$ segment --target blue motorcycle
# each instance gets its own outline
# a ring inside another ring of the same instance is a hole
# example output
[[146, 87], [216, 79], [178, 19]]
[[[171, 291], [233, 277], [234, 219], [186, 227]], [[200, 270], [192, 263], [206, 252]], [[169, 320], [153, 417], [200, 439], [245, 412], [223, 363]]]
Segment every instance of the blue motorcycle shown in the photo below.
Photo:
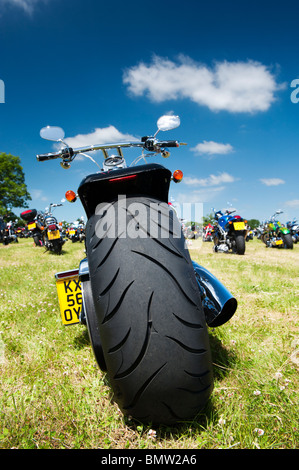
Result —
[[286, 224], [286, 226], [289, 230], [291, 234], [293, 242], [294, 243], [296, 244], [298, 242], [299, 238], [299, 225], [297, 221], [298, 220], [294, 218], [292, 221], [288, 221]]
[[247, 229], [246, 227], [247, 221], [238, 215], [233, 215], [236, 211], [235, 209], [231, 210], [226, 209], [223, 214], [221, 211], [214, 211], [215, 224], [213, 233], [214, 249], [215, 252], [227, 252], [230, 250], [234, 253], [241, 255], [244, 255], [245, 251], [245, 242], [247, 234]]

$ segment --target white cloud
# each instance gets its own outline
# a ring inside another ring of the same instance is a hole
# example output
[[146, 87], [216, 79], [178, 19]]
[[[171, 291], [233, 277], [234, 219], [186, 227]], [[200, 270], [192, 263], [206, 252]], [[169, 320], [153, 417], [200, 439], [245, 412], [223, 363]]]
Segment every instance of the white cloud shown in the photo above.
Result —
[[45, 3], [49, 0], [0, 0], [0, 5], [10, 5], [19, 7], [23, 9], [26, 13], [31, 14], [32, 14], [37, 3]]
[[299, 207], [299, 199], [295, 200], [297, 199], [294, 200], [286, 201], [285, 205], [289, 206], [290, 207]]
[[215, 198], [217, 196], [226, 189], [225, 186], [219, 186], [217, 187], [211, 187], [193, 191], [185, 193], [179, 193], [176, 198], [176, 202], [180, 204], [184, 204], [191, 203], [191, 204], [209, 202], [213, 201]]
[[105, 128], [96, 128], [93, 132], [86, 134], [79, 134], [75, 136], [64, 139], [65, 142], [71, 147], [83, 147], [89, 145], [120, 142], [127, 141], [135, 141], [139, 139], [129, 134], [124, 134], [117, 130], [114, 126], [111, 125]]
[[161, 102], [165, 100], [174, 100], [187, 98], [201, 106], [206, 106], [213, 111], [245, 112], [252, 113], [268, 110], [271, 105], [275, 100], [275, 93], [286, 85], [279, 85], [268, 67], [256, 61], [238, 62], [216, 62], [213, 67], [198, 63], [185, 56], [180, 56], [177, 62], [154, 55], [152, 62], [148, 65], [142, 62], [137, 65], [126, 70], [123, 77], [123, 81], [128, 87], [129, 92], [136, 96], [147, 95], [153, 102]]
[[210, 156], [215, 155], [223, 154], [227, 154], [233, 151], [233, 147], [229, 144], [225, 144], [212, 141], [203, 141], [203, 142], [196, 145], [195, 147], [191, 148], [191, 152], [192, 151], [197, 155], [201, 155], [205, 154]]
[[259, 180], [267, 186], [275, 186], [286, 183], [285, 182], [285, 181], [279, 178], [264, 178]]
[[48, 201], [48, 199], [47, 197], [43, 195], [43, 191], [39, 189], [33, 189], [29, 191], [33, 201], [34, 200], [43, 201], [43, 202]]
[[214, 175], [212, 174], [207, 178], [202, 178], [202, 179], [191, 177], [187, 177], [183, 178], [184, 183], [191, 186], [208, 187], [213, 186], [217, 186], [221, 184], [227, 183], [231, 183], [237, 181], [237, 178], [236, 178], [229, 174], [225, 172], [222, 173], [218, 175]]

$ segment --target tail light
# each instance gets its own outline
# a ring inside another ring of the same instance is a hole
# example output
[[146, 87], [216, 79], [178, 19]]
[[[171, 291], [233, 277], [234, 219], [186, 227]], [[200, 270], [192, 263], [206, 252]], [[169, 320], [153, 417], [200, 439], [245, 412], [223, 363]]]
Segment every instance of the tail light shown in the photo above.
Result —
[[52, 224], [47, 227], [48, 229], [53, 231], [56, 230], [57, 230], [57, 226], [54, 224]]
[[137, 175], [135, 174], [131, 175], [129, 175], [121, 177], [113, 178], [110, 179], [109, 182], [117, 182], [127, 180], [133, 179], [137, 177]]

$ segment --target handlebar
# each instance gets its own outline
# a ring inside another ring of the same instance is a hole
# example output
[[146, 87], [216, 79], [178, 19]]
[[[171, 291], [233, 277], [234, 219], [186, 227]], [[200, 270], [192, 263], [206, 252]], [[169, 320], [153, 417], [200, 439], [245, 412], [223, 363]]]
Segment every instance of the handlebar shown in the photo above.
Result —
[[47, 153], [49, 154], [41, 154], [36, 156], [38, 161], [44, 161], [54, 159], [61, 157], [61, 154]]
[[[106, 150], [111, 149], [115, 149], [119, 152], [121, 148], [136, 147], [140, 147], [149, 151], [160, 152], [163, 147], [178, 147], [181, 145], [187, 145], [174, 140], [164, 141], [159, 141], [154, 138], [150, 137], [144, 137], [141, 141], [127, 142], [123, 142], [107, 144], [101, 144], [78, 148], [71, 148], [67, 147], [60, 150], [54, 153], [40, 154], [36, 156], [37, 160], [41, 162], [43, 161], [55, 159], [60, 158], [67, 162], [72, 161], [77, 154], [94, 151], [101, 150], [105, 153]], [[108, 157], [106, 153], [105, 158]]]
[[164, 142], [159, 142], [159, 146], [162, 147], [179, 147], [180, 145], [181, 144], [177, 141], [162, 141]]

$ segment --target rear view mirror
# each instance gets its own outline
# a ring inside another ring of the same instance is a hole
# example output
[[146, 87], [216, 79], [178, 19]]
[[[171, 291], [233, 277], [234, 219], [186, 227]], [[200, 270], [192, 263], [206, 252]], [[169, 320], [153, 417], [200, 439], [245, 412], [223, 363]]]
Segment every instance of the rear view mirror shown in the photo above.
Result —
[[158, 129], [162, 131], [166, 131], [169, 130], [174, 129], [180, 126], [180, 120], [179, 116], [168, 115], [164, 115], [159, 118], [157, 122]]
[[45, 127], [40, 130], [40, 136], [44, 139], [54, 141], [62, 141], [65, 135], [64, 131], [62, 128], [54, 126], [48, 126], [46, 127]]

